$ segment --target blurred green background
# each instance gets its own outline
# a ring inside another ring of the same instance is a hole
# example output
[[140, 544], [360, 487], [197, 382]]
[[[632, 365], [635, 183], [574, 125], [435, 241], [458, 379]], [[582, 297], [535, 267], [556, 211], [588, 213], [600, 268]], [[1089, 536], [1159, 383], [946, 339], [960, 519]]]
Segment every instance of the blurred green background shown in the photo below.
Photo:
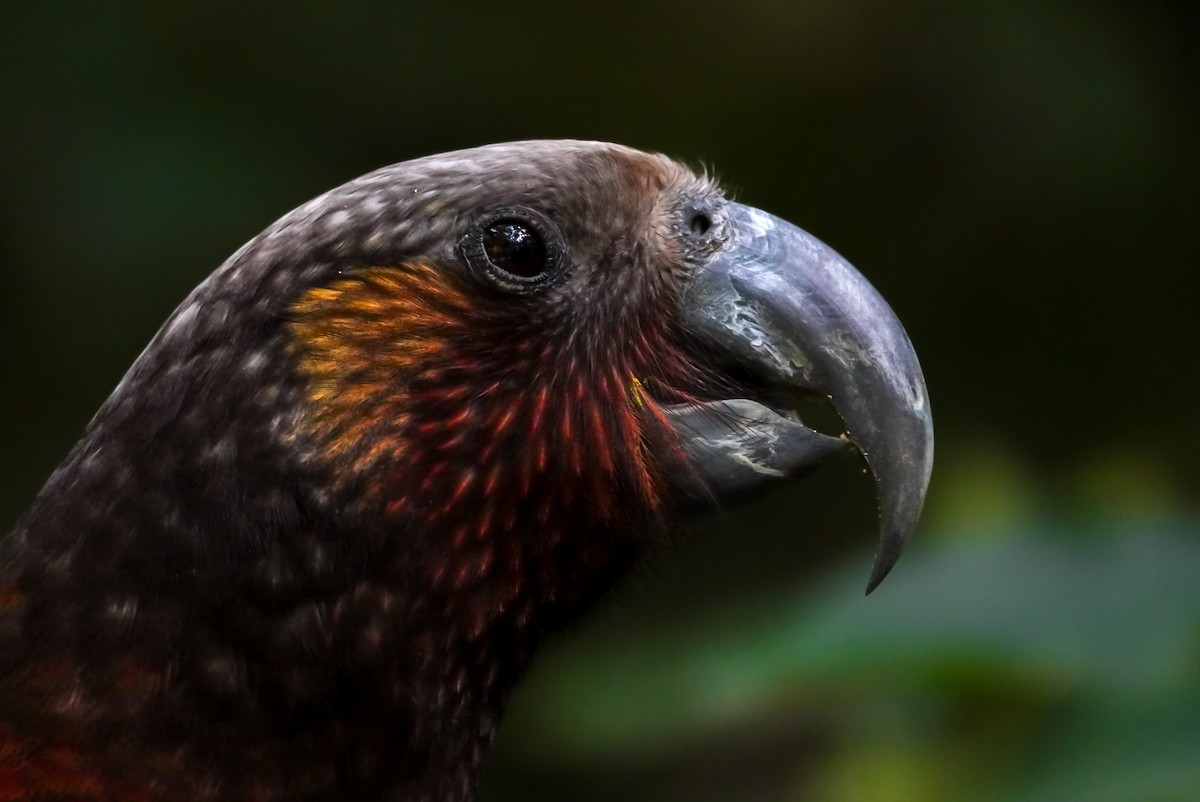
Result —
[[629, 590], [548, 650], [516, 697], [485, 779], [483, 800], [894, 801], [1200, 800], [1200, 424], [1197, 419], [1200, 277], [1200, 3], [1058, 0], [998, 2], [617, 2], [600, 4], [2, 3], [0, 10], [0, 528], [7, 530], [170, 310], [235, 248], [293, 206], [362, 172], [418, 155], [501, 140], [560, 137], [610, 139], [712, 167], [738, 198], [792, 220], [833, 244], [873, 280], [904, 320], [925, 366], [938, 428], [938, 459], [923, 529], [891, 577], [869, 600], [862, 597], [874, 535], [870, 484], [851, 461], [701, 528], [641, 572]]

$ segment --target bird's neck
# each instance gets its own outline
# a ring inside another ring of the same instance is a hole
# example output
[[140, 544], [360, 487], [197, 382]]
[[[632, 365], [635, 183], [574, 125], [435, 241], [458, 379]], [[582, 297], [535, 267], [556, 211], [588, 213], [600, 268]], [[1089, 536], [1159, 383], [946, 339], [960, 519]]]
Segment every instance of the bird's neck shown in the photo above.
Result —
[[[497, 548], [485, 561], [477, 546], [449, 551], [441, 540], [458, 530], [421, 526], [420, 512], [445, 508], [450, 499], [430, 492], [413, 510], [364, 509], [357, 528], [328, 513], [317, 492], [302, 477], [239, 475], [240, 471], [197, 471], [178, 465], [164, 473], [157, 450], [109, 439], [103, 446], [85, 441], [67, 460], [4, 548], [0, 595], [0, 647], [7, 661], [0, 683], [0, 753], [0, 774], [17, 765], [64, 778], [63, 783], [128, 798], [187, 800], [219, 787], [222, 800], [373, 799], [461, 802], [472, 798], [478, 771], [510, 691], [546, 634], [562, 626], [615, 581], [637, 549], [600, 548], [607, 534], [588, 530], [584, 513], [561, 517], [535, 539], [537, 549]], [[267, 501], [241, 492], [250, 484], [290, 490]], [[177, 496], [170, 506], [156, 491]]]
[[[76, 783], [124, 800], [129, 783], [146, 789], [145, 798], [242, 800], [362, 799], [458, 802], [472, 798], [476, 775], [510, 691], [545, 636], [564, 625], [613, 585], [641, 549], [631, 527], [653, 507], [655, 484], [642, 454], [649, 446], [645, 407], [632, 369], [590, 374], [592, 359], [556, 373], [558, 384], [531, 389], [513, 376], [493, 377], [470, 408], [462, 406], [453, 370], [432, 370], [408, 382], [408, 407], [395, 411], [381, 400], [368, 429], [354, 429], [356, 408], [318, 410], [312, 385], [295, 380], [283, 341], [234, 363], [223, 339], [193, 337], [200, 352], [179, 355], [164, 341], [145, 354], [44, 490], [0, 557], [0, 742], [0, 774], [6, 760], [56, 773], [59, 757], [78, 769]], [[213, 371], [180, 372], [179, 364], [207, 364]]]

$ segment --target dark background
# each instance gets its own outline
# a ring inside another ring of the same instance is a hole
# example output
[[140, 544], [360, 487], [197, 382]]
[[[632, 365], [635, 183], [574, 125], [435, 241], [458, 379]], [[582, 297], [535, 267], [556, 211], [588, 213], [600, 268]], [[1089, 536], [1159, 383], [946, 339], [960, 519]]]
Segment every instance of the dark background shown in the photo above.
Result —
[[471, 4], [3, 3], [0, 22], [0, 531], [10, 526], [158, 326], [185, 294], [238, 246], [292, 207], [371, 168], [425, 154], [501, 140], [564, 137], [614, 140], [713, 168], [738, 198], [792, 220], [833, 244], [872, 279], [903, 319], [925, 366], [939, 435], [937, 463], [923, 529], [887, 584], [863, 600], [874, 526], [870, 484], [850, 461], [703, 529], [639, 575], [631, 590], [549, 651], [515, 699], [484, 786], [484, 800], [983, 800], [1190, 800], [1200, 799], [1200, 424], [1197, 419], [1200, 273], [1200, 6], [1194, 3], [1019, 0], [1012, 2], [689, 2], [587, 4]]

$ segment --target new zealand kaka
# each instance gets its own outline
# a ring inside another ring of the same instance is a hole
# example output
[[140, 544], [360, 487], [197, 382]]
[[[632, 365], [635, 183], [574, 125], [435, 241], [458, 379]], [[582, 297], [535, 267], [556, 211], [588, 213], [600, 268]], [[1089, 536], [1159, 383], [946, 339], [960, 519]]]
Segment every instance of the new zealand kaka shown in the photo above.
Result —
[[[288, 214], [235, 253], [178, 308], [130, 370], [2, 547], [0, 568], [0, 800], [96, 802], [100, 800], [372, 800], [454, 802], [469, 800], [507, 696], [541, 642], [611, 587], [662, 529], [690, 512], [784, 481], [855, 447], [876, 476], [883, 533], [870, 588], [888, 572], [917, 521], [932, 461], [932, 429], [922, 374], [901, 324], [868, 282], [827, 246], [782, 220], [726, 199], [716, 184], [668, 159], [609, 144], [562, 141], [498, 145], [424, 158], [382, 169], [332, 190]], [[806, 428], [791, 407], [808, 394], [830, 399], [846, 425], [844, 438]]]

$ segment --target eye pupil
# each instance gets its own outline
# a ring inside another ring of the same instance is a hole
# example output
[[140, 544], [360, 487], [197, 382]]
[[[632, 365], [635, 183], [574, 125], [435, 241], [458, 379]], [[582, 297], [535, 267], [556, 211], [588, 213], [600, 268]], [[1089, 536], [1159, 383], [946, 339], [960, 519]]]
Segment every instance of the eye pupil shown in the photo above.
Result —
[[495, 209], [490, 215], [473, 223], [459, 241], [459, 254], [477, 279], [504, 293], [520, 295], [539, 293], [556, 284], [556, 279], [563, 275], [569, 262], [569, 251], [562, 234], [552, 218], [536, 209], [521, 207]]
[[496, 267], [516, 276], [527, 278], [537, 277], [546, 270], [546, 251], [541, 238], [535, 230], [518, 220], [500, 220], [488, 226], [484, 231], [483, 244], [488, 260]]

